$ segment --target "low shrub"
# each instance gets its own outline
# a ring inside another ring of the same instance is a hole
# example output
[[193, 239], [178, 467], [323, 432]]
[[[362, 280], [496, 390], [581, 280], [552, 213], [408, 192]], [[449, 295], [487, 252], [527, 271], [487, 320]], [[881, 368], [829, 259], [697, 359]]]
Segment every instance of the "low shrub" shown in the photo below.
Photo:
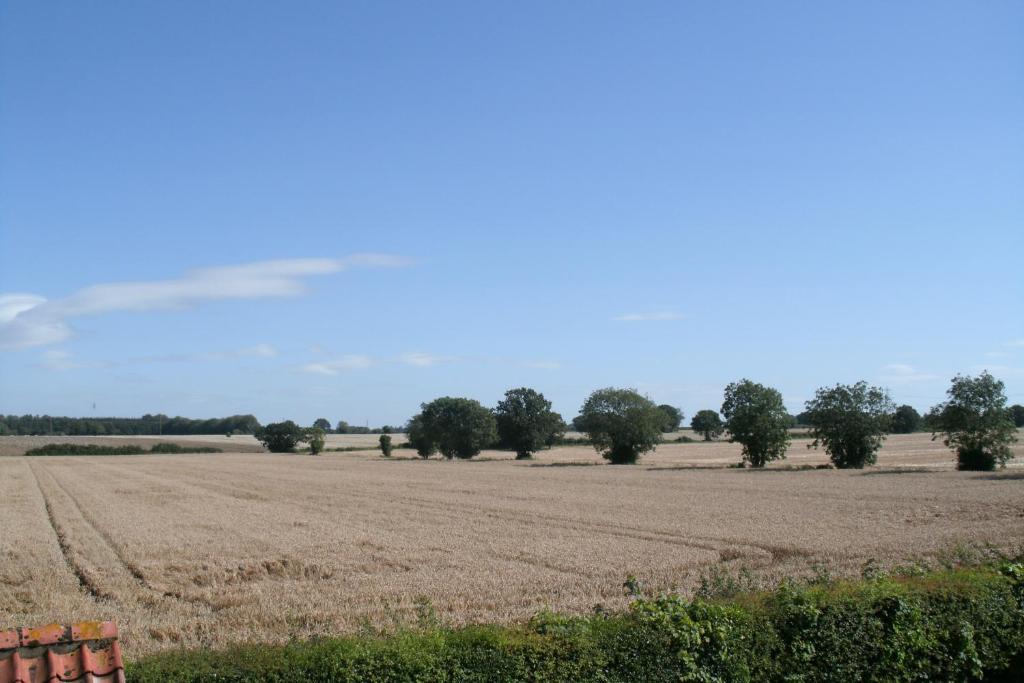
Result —
[[806, 683], [842, 681], [1019, 680], [1024, 673], [1024, 565], [1009, 564], [935, 572], [917, 576], [806, 584], [788, 581], [775, 590], [726, 599], [690, 600], [672, 596], [636, 600], [626, 613], [610, 614], [602, 610], [583, 617], [541, 613], [528, 623], [509, 627], [486, 625], [449, 629], [433, 626], [394, 633], [323, 639], [277, 646], [243, 645], [227, 649], [167, 652], [127, 664], [129, 682], [258, 681], [800, 681]]
[[184, 446], [174, 443], [160, 443], [153, 446], [150, 450], [151, 453], [160, 454], [174, 454], [197, 453], [222, 453], [221, 449], [213, 447]]
[[184, 446], [174, 443], [157, 443], [149, 451], [137, 445], [116, 446], [87, 444], [60, 443], [58, 444], [48, 444], [25, 452], [26, 456], [90, 455], [130, 455], [159, 454], [212, 453], [218, 453], [223, 452], [218, 448], [193, 446]]
[[148, 452], [144, 449], [136, 445], [115, 446], [88, 444], [54, 443], [25, 451], [26, 456], [82, 455], [140, 455]]

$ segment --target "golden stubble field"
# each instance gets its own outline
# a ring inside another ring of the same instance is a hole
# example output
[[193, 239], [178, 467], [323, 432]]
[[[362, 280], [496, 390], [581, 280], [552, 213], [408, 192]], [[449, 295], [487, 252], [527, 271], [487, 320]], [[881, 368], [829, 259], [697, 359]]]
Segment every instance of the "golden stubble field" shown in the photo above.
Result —
[[954, 472], [951, 453], [926, 435], [890, 436], [876, 467], [864, 471], [790, 470], [785, 467], [826, 462], [825, 456], [796, 440], [784, 465], [758, 471], [725, 468], [739, 459], [738, 447], [727, 443], [667, 444], [635, 466], [608, 466], [587, 446], [544, 451], [534, 462], [515, 462], [508, 453], [485, 452], [481, 461], [420, 461], [402, 449], [389, 461], [371, 451], [305, 456], [249, 453], [169, 456], [0, 458], [0, 627], [109, 617], [118, 620], [129, 657], [173, 646], [219, 645], [240, 640], [274, 641], [412, 622], [428, 602], [444, 622], [525, 620], [542, 608], [580, 612], [626, 605], [622, 582], [632, 573], [650, 590], [692, 590], [709, 567], [746, 568], [766, 578], [805, 573], [819, 563], [839, 574], [856, 573], [869, 557], [888, 564], [936, 556], [959, 544], [1018, 548], [1024, 543], [1024, 454], [1018, 443], [1016, 465], [996, 474]]

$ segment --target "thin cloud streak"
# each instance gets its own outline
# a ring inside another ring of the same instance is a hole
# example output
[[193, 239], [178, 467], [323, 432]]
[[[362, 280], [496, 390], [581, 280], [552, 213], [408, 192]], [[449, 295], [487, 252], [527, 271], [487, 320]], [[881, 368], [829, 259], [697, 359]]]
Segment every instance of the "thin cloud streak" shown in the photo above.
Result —
[[642, 321], [662, 321], [679, 320], [685, 317], [681, 314], [670, 311], [660, 311], [656, 312], [636, 313], [629, 313], [612, 318], [613, 321], [635, 322]]
[[363, 369], [371, 367], [377, 362], [369, 356], [352, 354], [334, 360], [312, 363], [298, 367], [299, 372], [324, 375], [329, 376], [334, 376], [345, 370]]
[[173, 310], [193, 307], [207, 301], [231, 299], [252, 299], [297, 296], [307, 291], [302, 278], [336, 273], [355, 267], [400, 267], [410, 263], [406, 258], [384, 254], [358, 254], [343, 258], [314, 258], [277, 260], [193, 270], [176, 279], [150, 281], [109, 283], [89, 286], [60, 299], [48, 300], [38, 295], [22, 293], [0, 295], [0, 349], [15, 349], [52, 344], [69, 339], [73, 335], [68, 319], [119, 311]]
[[880, 377], [881, 381], [892, 384], [903, 384], [932, 381], [940, 378], [937, 375], [921, 372], [912, 366], [907, 364], [897, 363], [892, 363], [883, 367], [885, 374]]

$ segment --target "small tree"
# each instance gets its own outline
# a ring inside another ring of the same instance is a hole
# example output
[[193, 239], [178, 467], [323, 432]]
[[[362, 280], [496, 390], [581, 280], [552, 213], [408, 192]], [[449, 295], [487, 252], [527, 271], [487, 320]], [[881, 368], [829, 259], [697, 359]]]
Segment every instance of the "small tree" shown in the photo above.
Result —
[[551, 402], [535, 390], [524, 387], [507, 391], [503, 399], [497, 405], [494, 411], [499, 439], [502, 446], [512, 448], [517, 452], [517, 459], [527, 459], [535, 452], [549, 445], [565, 428], [560, 415], [551, 410]]
[[330, 421], [325, 418], [319, 418], [314, 421], [312, 428], [318, 428], [322, 430], [326, 433], [330, 432], [332, 428]]
[[724, 430], [724, 425], [718, 413], [709, 409], [698, 411], [691, 421], [691, 427], [694, 431], [703, 435], [705, 441], [709, 441], [720, 436]]
[[[934, 430], [942, 435], [944, 444], [956, 451], [958, 470], [994, 470], [997, 466], [1004, 467], [1013, 456], [1010, 446], [1016, 439], [1016, 429], [1010, 412], [1006, 407], [1005, 385], [986, 371], [977, 377], [956, 375], [947, 391], [948, 400], [932, 409]], [[938, 434], [933, 434], [933, 439], [938, 438]]]
[[871, 387], [862, 381], [851, 386], [843, 385], [818, 389], [814, 398], [806, 403], [814, 441], [807, 448], [824, 446], [835, 466], [839, 468], [859, 468], [876, 463], [877, 453], [885, 439], [894, 405], [885, 390], [878, 387]]
[[304, 440], [309, 443], [310, 451], [312, 455], [318, 455], [324, 448], [326, 439], [325, 438], [325, 431], [321, 428], [315, 426], [308, 430]]
[[725, 419], [725, 427], [730, 436], [730, 442], [741, 443], [743, 459], [753, 467], [764, 467], [768, 462], [783, 458], [790, 442], [789, 426], [790, 417], [786, 410], [780, 393], [775, 389], [744, 379], [726, 386], [721, 412]]
[[386, 434], [381, 434], [379, 438], [379, 444], [383, 457], [390, 457], [392, 453], [392, 439], [390, 435]]
[[613, 464], [634, 464], [641, 454], [653, 450], [660, 439], [661, 430], [665, 423], [664, 413], [651, 401], [632, 389], [606, 388], [593, 392], [581, 408], [582, 425], [597, 451]]
[[418, 414], [412, 418], [408, 422], [405, 429], [409, 445], [414, 448], [419, 456], [425, 459], [437, 452], [437, 446], [432, 440], [423, 422], [422, 415]]
[[891, 419], [890, 428], [891, 433], [902, 434], [908, 434], [917, 431], [921, 426], [923, 419], [919, 413], [911, 406], [905, 404], [897, 407]]
[[1024, 406], [1018, 404], [1014, 404], [1009, 408], [1015, 427], [1019, 428], [1024, 427]]
[[476, 455], [484, 448], [493, 444], [497, 439], [497, 430], [495, 418], [492, 412], [475, 400], [465, 398], [443, 397], [422, 405], [420, 416], [426, 436], [447, 459], [457, 458], [467, 459]]
[[664, 422], [662, 426], [662, 432], [667, 433], [677, 431], [684, 418], [683, 412], [679, 409], [673, 406], [666, 404], [662, 404], [657, 407], [662, 413], [664, 417]]
[[305, 441], [305, 431], [291, 420], [269, 424], [257, 430], [255, 434], [256, 438], [271, 452], [292, 452], [300, 442]]

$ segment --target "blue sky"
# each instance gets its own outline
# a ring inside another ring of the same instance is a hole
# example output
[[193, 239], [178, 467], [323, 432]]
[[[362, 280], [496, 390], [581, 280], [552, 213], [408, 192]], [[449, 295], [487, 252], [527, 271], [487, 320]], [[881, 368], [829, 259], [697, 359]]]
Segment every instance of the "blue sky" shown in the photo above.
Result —
[[856, 2], [435, 3], [309, 2], [45, 3], [12, 0], [0, 10], [0, 413], [135, 415], [157, 411], [200, 418], [250, 412], [261, 418], [398, 424], [439, 395], [465, 395], [491, 405], [509, 388], [527, 384], [545, 393], [568, 418], [595, 387], [631, 386], [687, 412], [720, 405], [723, 385], [744, 376], [778, 387], [795, 413], [819, 386], [862, 379], [889, 387], [894, 399], [924, 409], [940, 400], [952, 375], [989, 369], [1006, 382], [1011, 401], [1024, 402], [1024, 6], [1018, 2]]

